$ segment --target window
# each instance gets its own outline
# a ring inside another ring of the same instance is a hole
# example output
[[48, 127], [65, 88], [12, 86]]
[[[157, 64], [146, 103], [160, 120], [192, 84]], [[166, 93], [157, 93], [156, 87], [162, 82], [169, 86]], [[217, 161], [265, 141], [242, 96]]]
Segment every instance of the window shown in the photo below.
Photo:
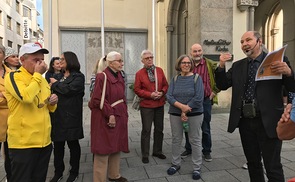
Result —
[[7, 28], [10, 30], [12, 30], [12, 21], [11, 17], [7, 16]]
[[0, 25], [2, 25], [2, 11], [0, 9]]
[[18, 0], [16, 0], [16, 10], [19, 14], [20, 12], [20, 2], [19, 4]]
[[28, 17], [31, 21], [31, 9], [29, 7], [25, 6], [23, 6], [23, 16], [26, 17]]
[[0, 37], [0, 44], [4, 45], [3, 44], [3, 37]]
[[19, 51], [21, 47], [22, 46], [18, 44], [17, 47], [17, 52], [19, 52]]
[[13, 42], [9, 40], [8, 41], [8, 47], [12, 47]]
[[20, 35], [21, 33], [21, 27], [20, 23], [17, 23], [17, 34]]

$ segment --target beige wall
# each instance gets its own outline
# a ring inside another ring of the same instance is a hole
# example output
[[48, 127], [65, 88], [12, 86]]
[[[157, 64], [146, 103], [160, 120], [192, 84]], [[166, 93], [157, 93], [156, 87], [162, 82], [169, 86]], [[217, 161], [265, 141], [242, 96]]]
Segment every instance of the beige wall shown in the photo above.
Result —
[[[59, 40], [60, 36], [60, 29], [93, 29], [100, 32], [101, 24], [101, 1], [86, 0], [88, 1], [74, 0], [62, 0], [52, 0], [52, 46], [52, 56], [60, 55], [60, 44]], [[151, 9], [152, 5], [150, 0], [105, 0], [104, 7], [104, 15], [105, 29], [109, 28], [116, 29], [148, 29], [148, 48], [152, 49], [152, 13]], [[48, 32], [48, 33], [44, 35], [45, 40], [45, 47], [51, 49], [49, 46], [49, 20], [49, 15], [48, 11], [49, 7], [49, 1], [43, 1], [44, 23], [44, 32]]]
[[[215, 39], [224, 38], [233, 42], [229, 47], [231, 52], [234, 56], [234, 61], [238, 60], [245, 57], [240, 47], [240, 39], [243, 33], [247, 30], [249, 22], [249, 15], [248, 11], [241, 12], [237, 7], [236, 0], [225, 0], [226, 3], [214, 0], [203, 1], [191, 0], [187, 0], [188, 4], [188, 15], [187, 20], [188, 21], [186, 46], [188, 51], [191, 44], [198, 42], [202, 43], [203, 40], [210, 38]], [[45, 47], [51, 50], [53, 56], [60, 55], [60, 30], [100, 31], [101, 23], [101, 7], [100, 1], [89, 0], [85, 1], [77, 0], [52, 0], [52, 30], [49, 30], [48, 6], [48, 1], [43, 1], [44, 21], [44, 29]], [[117, 30], [121, 31], [144, 30], [148, 31], [148, 43], [147, 48], [153, 51], [152, 32], [152, 0], [105, 0], [104, 10], [105, 30]], [[166, 76], [171, 74], [171, 67], [175, 67], [171, 63], [176, 62], [170, 58], [179, 56], [177, 52], [178, 40], [176, 40], [179, 35], [175, 32], [178, 26], [174, 24], [174, 33], [167, 30], [168, 23], [177, 23], [174, 18], [183, 13], [177, 11], [179, 0], [163, 0], [161, 1], [156, 1], [156, 6], [155, 10], [156, 14], [156, 64], [164, 69]], [[231, 90], [220, 92], [219, 97], [220, 107], [228, 107], [230, 104]], [[212, 47], [206, 47], [206, 54], [220, 54]], [[52, 34], [52, 48], [49, 47], [49, 38], [51, 32]], [[211, 16], [209, 12], [201, 13], [203, 11], [217, 12]], [[227, 69], [231, 66], [232, 62], [228, 62]], [[204, 11], [202, 7], [208, 8]], [[200, 13], [204, 17], [199, 17]], [[170, 3], [175, 2], [174, 6]]]

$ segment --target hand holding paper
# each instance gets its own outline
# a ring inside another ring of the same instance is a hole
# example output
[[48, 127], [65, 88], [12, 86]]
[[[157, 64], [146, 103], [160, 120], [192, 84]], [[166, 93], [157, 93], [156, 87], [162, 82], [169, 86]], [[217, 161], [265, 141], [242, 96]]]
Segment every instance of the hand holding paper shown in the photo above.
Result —
[[285, 62], [283, 62], [284, 54], [287, 45], [286, 45], [281, 48], [277, 50], [271, 52], [266, 55], [266, 56], [259, 67], [256, 74], [255, 81], [267, 80], [272, 79], [282, 79], [282, 74], [287, 75], [291, 75], [291, 70]]

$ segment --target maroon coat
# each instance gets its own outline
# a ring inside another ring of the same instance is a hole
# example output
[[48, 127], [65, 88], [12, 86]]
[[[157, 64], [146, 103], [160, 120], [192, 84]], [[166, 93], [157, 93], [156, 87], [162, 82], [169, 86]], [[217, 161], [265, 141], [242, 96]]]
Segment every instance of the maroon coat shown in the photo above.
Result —
[[168, 83], [166, 79], [165, 75], [163, 71], [160, 67], [156, 67], [157, 76], [158, 80], [158, 91], [162, 91], [163, 92], [163, 96], [158, 100], [154, 100], [151, 98], [151, 94], [155, 91], [155, 82], [151, 82], [148, 77], [148, 74], [146, 68], [143, 68], [138, 71], [135, 76], [134, 91], [139, 97], [143, 98], [144, 99], [140, 101], [140, 107], [151, 108], [155, 108], [160, 107], [164, 105], [166, 100], [165, 95], [167, 93], [168, 87]]
[[[127, 129], [128, 116], [126, 100], [125, 93], [125, 83], [123, 78], [120, 72], [116, 78], [108, 67], [104, 71], [107, 76], [107, 80], [105, 98], [104, 105], [102, 110], [100, 110], [100, 104], [103, 86], [105, 75], [102, 73], [97, 74], [93, 94], [90, 100], [89, 105], [91, 112], [91, 152], [95, 154], [110, 154], [122, 151], [123, 152], [129, 152], [128, 143], [128, 127]], [[107, 125], [110, 115], [115, 115], [116, 125], [113, 129]], [[122, 98], [125, 102], [120, 103], [113, 107], [110, 105]]]

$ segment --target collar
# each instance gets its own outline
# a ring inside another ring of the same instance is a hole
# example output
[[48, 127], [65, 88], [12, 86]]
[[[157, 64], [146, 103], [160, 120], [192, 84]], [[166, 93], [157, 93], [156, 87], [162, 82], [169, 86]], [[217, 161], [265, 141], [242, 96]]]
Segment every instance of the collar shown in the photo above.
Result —
[[[196, 63], [195, 61], [195, 66], [202, 65], [205, 64], [205, 60], [204, 57], [198, 62], [200, 63]], [[196, 65], [196, 64], [197, 64], [198, 65]]]
[[110, 71], [115, 77], [118, 77], [118, 72], [113, 71], [110, 67], [107, 67]]
[[[260, 63], [262, 63], [262, 62], [264, 58], [264, 52], [262, 51], [260, 55], [253, 60]], [[248, 57], [248, 62], [250, 62], [254, 59], [249, 58]]]

